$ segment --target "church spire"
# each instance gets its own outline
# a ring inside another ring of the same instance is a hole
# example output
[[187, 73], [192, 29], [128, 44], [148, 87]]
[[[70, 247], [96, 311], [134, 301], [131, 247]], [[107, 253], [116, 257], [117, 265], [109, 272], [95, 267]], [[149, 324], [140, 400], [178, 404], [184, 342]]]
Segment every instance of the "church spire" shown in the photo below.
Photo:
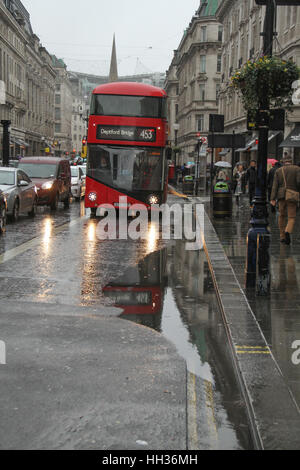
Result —
[[114, 34], [112, 51], [111, 60], [110, 71], [109, 78], [109, 82], [114, 82], [118, 81], [118, 69], [117, 62], [116, 47], [115, 36]]

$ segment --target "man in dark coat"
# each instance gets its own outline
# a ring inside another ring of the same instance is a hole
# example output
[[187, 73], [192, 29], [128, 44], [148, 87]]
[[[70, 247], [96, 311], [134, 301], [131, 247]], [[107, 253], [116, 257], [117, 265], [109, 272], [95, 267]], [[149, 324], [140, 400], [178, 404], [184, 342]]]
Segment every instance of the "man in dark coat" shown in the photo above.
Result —
[[[296, 202], [286, 201], [286, 188], [299, 192], [300, 188], [300, 168], [297, 166], [292, 164], [292, 158], [288, 155], [283, 158], [283, 167], [277, 170], [274, 177], [274, 181], [271, 196], [271, 203], [275, 208], [277, 199], [278, 200], [279, 208], [279, 219], [280, 241], [288, 245], [292, 242], [290, 236], [293, 232], [296, 220], [297, 204]], [[288, 217], [288, 222], [286, 226], [286, 212]]]
[[252, 200], [253, 201], [255, 194], [256, 181], [257, 169], [257, 164], [255, 160], [250, 161], [250, 166], [246, 172], [245, 183], [248, 184], [249, 192], [249, 196], [250, 206], [254, 205], [253, 204]]

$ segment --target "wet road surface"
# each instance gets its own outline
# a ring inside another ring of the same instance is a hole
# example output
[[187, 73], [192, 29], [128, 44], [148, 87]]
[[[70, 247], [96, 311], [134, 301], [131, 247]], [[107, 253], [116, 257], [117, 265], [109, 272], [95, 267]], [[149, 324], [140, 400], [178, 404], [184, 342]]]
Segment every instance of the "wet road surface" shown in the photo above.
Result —
[[[55, 214], [40, 208], [35, 221], [23, 217], [17, 224], [8, 225], [6, 234], [0, 238], [0, 305], [15, 304], [20, 309], [32, 306], [33, 312], [40, 304], [42, 320], [45, 305], [66, 312], [90, 332], [83, 316], [76, 320], [77, 308], [86, 307], [86, 318], [90, 318], [95, 310], [102, 309], [111, 322], [125, 320], [148, 327], [160, 333], [173, 344], [187, 366], [187, 385], [188, 441], [190, 449], [248, 449], [252, 447], [244, 405], [233, 371], [230, 353], [212, 282], [204, 252], [186, 252], [184, 241], [163, 242], [156, 239], [156, 231], [160, 229], [150, 225], [147, 240], [135, 242], [130, 240], [99, 241], [96, 234], [97, 221], [88, 219], [82, 204], [72, 204], [69, 210], [61, 209]], [[58, 319], [52, 326], [60, 335], [64, 329]], [[18, 325], [14, 319], [14, 336], [18, 334]], [[131, 347], [134, 348], [136, 334], [131, 337]], [[50, 440], [53, 447], [59, 447], [59, 439], [55, 443]], [[76, 445], [64, 442], [61, 447]], [[123, 342], [127, 344], [126, 337], [124, 332]], [[171, 203], [178, 200], [171, 196]], [[88, 380], [84, 373], [83, 380]], [[31, 432], [38, 432], [36, 427]], [[41, 340], [45, 337], [44, 331]]]
[[[266, 339], [281, 369], [295, 400], [300, 408], [300, 365], [293, 362], [292, 357], [295, 351], [292, 347], [295, 341], [300, 341], [300, 221], [298, 216], [291, 246], [280, 244], [279, 233], [276, 214], [269, 213], [270, 229], [272, 235], [271, 250], [271, 274], [272, 278], [271, 293], [269, 297], [256, 296], [251, 290], [245, 291], [251, 307], [258, 321]], [[250, 211], [247, 196], [243, 196], [240, 207], [234, 206], [232, 219], [213, 219], [209, 203], [206, 207], [219, 238], [242, 287], [245, 286], [246, 238], [250, 225]]]

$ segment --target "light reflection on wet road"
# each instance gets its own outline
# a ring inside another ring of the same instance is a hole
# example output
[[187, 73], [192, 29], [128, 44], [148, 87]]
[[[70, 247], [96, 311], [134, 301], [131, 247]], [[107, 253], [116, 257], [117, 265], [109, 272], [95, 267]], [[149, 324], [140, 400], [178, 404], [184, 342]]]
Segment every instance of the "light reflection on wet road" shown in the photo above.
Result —
[[0, 263], [0, 302], [9, 300], [80, 306], [120, 306], [123, 311], [122, 318], [150, 327], [158, 331], [175, 344], [180, 355], [185, 358], [190, 376], [195, 382], [194, 386], [203, 394], [203, 402], [196, 403], [200, 422], [204, 422], [204, 411], [206, 421], [214, 424], [207, 427], [214, 430], [215, 448], [245, 449], [251, 446], [244, 405], [237, 386], [232, 367], [230, 353], [207, 263], [203, 252], [187, 252], [183, 241], [164, 242], [157, 240], [156, 233], [157, 227], [150, 225], [147, 239], [137, 242], [129, 241], [99, 241], [96, 234], [97, 221], [88, 219], [85, 215], [83, 205], [72, 204], [69, 210], [60, 210], [55, 214], [40, 209], [35, 221], [22, 218], [18, 224], [8, 225], [6, 234], [0, 238], [0, 253], [11, 252], [11, 260]]

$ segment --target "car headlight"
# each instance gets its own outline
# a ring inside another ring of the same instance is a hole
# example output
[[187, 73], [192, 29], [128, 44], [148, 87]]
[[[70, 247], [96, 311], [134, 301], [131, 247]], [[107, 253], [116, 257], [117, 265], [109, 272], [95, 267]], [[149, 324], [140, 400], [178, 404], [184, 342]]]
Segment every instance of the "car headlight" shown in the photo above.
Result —
[[93, 192], [91, 192], [90, 194], [89, 192], [88, 198], [91, 202], [95, 202], [97, 199], [97, 194]]
[[47, 182], [46, 184], [45, 182], [42, 186], [42, 189], [46, 190], [50, 190], [53, 186], [53, 182]]

